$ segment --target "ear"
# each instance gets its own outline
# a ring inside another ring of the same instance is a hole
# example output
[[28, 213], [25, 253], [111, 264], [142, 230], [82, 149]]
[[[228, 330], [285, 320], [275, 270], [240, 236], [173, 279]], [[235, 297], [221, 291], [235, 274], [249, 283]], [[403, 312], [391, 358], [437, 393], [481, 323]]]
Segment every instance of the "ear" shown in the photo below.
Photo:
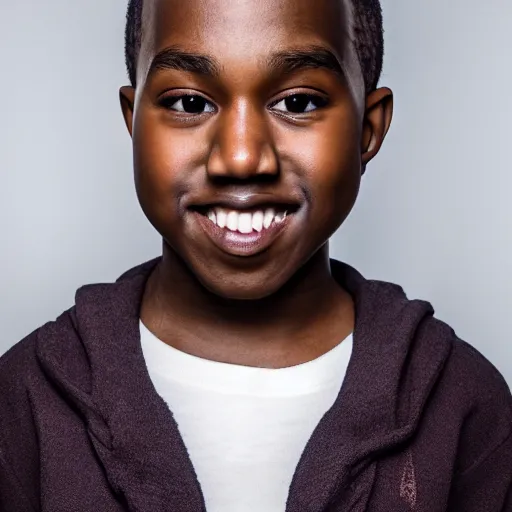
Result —
[[367, 165], [379, 151], [391, 124], [393, 112], [393, 94], [391, 90], [387, 88], [380, 88], [367, 95], [362, 140], [362, 172], [364, 173]]
[[119, 92], [121, 107], [126, 126], [131, 136], [132, 136], [133, 122], [134, 111], [135, 93], [135, 89], [130, 86], [122, 86]]

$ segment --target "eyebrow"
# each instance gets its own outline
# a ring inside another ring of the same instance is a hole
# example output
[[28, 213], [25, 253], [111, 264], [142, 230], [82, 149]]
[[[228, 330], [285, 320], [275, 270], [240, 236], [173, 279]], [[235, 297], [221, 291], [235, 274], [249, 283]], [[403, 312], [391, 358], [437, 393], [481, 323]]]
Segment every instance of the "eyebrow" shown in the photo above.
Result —
[[341, 78], [345, 78], [345, 73], [339, 60], [331, 50], [321, 46], [308, 46], [310, 47], [293, 49], [275, 53], [269, 59], [267, 64], [272, 72], [284, 74], [290, 74], [302, 69], [315, 68], [325, 69], [336, 74]]
[[152, 61], [149, 71], [150, 74], [157, 70], [171, 69], [181, 71], [216, 77], [220, 74], [220, 66], [218, 62], [211, 57], [205, 55], [189, 52], [174, 47], [170, 47], [164, 49], [157, 54]]
[[[309, 46], [275, 52], [265, 59], [265, 63], [272, 74], [290, 74], [303, 69], [326, 69], [344, 80], [345, 74], [340, 62], [333, 52], [324, 46]], [[170, 69], [198, 74], [215, 78], [219, 77], [222, 67], [218, 61], [211, 56], [187, 51], [174, 47], [168, 47], [159, 52], [153, 59], [150, 66], [149, 75], [158, 70]]]

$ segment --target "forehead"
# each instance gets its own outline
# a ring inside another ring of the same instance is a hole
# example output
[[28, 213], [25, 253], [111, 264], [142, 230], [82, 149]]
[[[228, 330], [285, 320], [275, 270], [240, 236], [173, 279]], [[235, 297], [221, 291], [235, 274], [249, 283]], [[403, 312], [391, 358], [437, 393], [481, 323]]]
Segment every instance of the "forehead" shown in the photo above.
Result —
[[348, 13], [343, 0], [148, 0], [144, 1], [143, 23], [143, 44], [142, 53], [150, 57], [163, 48], [175, 46], [212, 55], [224, 62], [265, 55], [278, 48], [295, 47], [314, 44], [328, 46], [342, 59], [346, 52], [349, 41], [348, 20]]

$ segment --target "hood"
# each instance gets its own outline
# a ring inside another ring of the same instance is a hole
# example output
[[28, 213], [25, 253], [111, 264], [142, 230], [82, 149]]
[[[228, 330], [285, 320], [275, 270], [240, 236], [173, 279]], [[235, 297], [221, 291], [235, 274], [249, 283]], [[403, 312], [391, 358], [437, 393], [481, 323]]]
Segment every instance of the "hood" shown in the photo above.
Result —
[[[205, 512], [204, 499], [193, 467], [173, 416], [153, 386], [145, 364], [140, 343], [139, 314], [146, 280], [161, 258], [156, 258], [125, 272], [115, 283], [87, 285], [77, 290], [75, 306], [38, 332], [37, 356], [45, 374], [83, 418], [92, 443], [111, 486], [131, 512]], [[340, 393], [333, 406], [323, 417], [308, 443], [297, 468], [290, 489], [287, 512], [320, 512], [326, 510], [332, 501], [343, 499], [345, 510], [363, 510], [375, 477], [375, 461], [379, 455], [408, 440], [416, 430], [424, 407], [449, 355], [454, 335], [449, 327], [433, 318], [433, 309], [427, 302], [408, 300], [401, 288], [392, 284], [364, 279], [357, 271], [345, 264], [332, 261], [332, 275], [354, 297], [356, 316], [352, 357]]]

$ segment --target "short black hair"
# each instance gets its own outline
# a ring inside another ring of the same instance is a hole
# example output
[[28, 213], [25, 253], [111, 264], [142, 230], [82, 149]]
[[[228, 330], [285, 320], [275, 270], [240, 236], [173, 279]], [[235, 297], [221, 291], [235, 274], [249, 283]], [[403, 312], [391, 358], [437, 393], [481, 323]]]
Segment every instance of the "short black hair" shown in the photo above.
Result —
[[[360, 63], [365, 83], [366, 92], [370, 92], [376, 88], [382, 71], [384, 47], [382, 9], [379, 0], [350, 0], [353, 9], [354, 24], [353, 28], [356, 49]], [[134, 88], [136, 85], [136, 67], [142, 39], [142, 22], [143, 0], [129, 0], [126, 19], [125, 40], [125, 57], [129, 80]]]

